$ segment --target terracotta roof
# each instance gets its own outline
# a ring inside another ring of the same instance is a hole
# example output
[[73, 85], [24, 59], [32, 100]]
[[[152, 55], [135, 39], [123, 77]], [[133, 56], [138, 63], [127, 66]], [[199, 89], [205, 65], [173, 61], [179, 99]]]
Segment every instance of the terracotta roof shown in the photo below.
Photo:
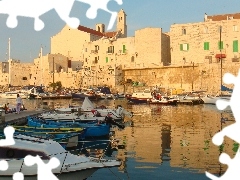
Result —
[[79, 25], [78, 28], [78, 30], [82, 31], [95, 35], [102, 37], [104, 36], [110, 38], [110, 37], [114, 37], [117, 33], [118, 32], [108, 32], [102, 33], [93, 29], [83, 26]]
[[95, 35], [102, 37], [103, 36], [104, 36], [101, 32], [94, 30], [90, 28], [89, 28], [79, 25], [78, 27], [78, 31], [79, 30]]
[[118, 32], [105, 32], [104, 35], [106, 37], [110, 37], [108, 38], [113, 37], [114, 37], [117, 33]]
[[233, 14], [227, 14], [219, 15], [207, 16], [207, 19], [211, 19], [212, 21], [216, 21], [227, 20], [228, 17], [229, 21], [232, 16], [234, 20], [235, 19], [240, 19], [240, 13], [237, 13]]

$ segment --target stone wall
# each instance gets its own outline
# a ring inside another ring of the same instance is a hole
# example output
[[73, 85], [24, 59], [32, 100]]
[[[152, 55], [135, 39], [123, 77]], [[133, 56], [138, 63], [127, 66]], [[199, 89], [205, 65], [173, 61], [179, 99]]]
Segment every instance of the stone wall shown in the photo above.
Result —
[[[141, 82], [142, 83], [146, 83], [146, 87], [133, 87], [130, 85], [126, 85], [127, 92], [131, 93], [135, 90], [141, 90], [157, 86], [167, 89], [171, 88], [180, 89], [185, 89], [185, 91], [192, 91], [192, 89], [196, 91], [201, 90], [205, 90], [211, 93], [218, 93], [220, 89], [221, 81], [221, 63], [216, 63], [207, 65], [201, 64], [192, 64], [181, 66], [158, 68], [143, 69], [129, 70], [125, 70], [124, 73], [125, 83], [129, 78], [133, 81]], [[240, 62], [231, 63], [230, 64], [224, 63], [223, 64], [222, 74], [229, 72], [235, 75], [237, 75], [239, 68]], [[233, 85], [228, 85], [223, 83], [226, 87], [233, 88]], [[123, 87], [119, 86], [119, 91], [123, 91]]]

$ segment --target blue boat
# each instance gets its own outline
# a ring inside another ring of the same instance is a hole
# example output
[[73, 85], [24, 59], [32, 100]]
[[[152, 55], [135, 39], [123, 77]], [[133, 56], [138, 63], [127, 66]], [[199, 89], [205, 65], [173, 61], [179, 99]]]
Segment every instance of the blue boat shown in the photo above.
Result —
[[[14, 135], [18, 135], [20, 134], [25, 135], [30, 137], [39, 138], [43, 139], [50, 140], [50, 139], [55, 141], [59, 143], [62, 147], [66, 149], [73, 148], [77, 147], [79, 142], [79, 137], [78, 133], [50, 133], [52, 134], [45, 132], [28, 132], [30, 131], [24, 132], [20, 132], [16, 130], [15, 129]], [[2, 132], [0, 132], [0, 139], [5, 139], [5, 134]]]
[[82, 123], [74, 122], [76, 123], [68, 122], [70, 123], [66, 122], [47, 121], [34, 117], [27, 117], [27, 125], [30, 127], [34, 127], [53, 128], [83, 128], [85, 129], [84, 136], [86, 138], [88, 138], [108, 136], [110, 132], [110, 124], [107, 124], [103, 123], [103, 124], [96, 122], [98, 121], [87, 123]]

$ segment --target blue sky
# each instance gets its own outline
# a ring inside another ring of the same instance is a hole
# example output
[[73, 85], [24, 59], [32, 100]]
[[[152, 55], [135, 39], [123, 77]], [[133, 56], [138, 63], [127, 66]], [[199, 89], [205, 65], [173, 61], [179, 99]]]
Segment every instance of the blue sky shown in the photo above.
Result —
[[[121, 6], [117, 5], [117, 3], [113, 1], [109, 2], [109, 10], [119, 11], [122, 7], [127, 14], [128, 36], [134, 36], [135, 29], [136, 30], [147, 27], [156, 27], [163, 28], [164, 33], [170, 31], [170, 26], [175, 23], [178, 24], [184, 23], [199, 22], [203, 21], [204, 13], [210, 15], [232, 13], [240, 12], [240, 0], [148, 0], [123, 0], [123, 5]], [[53, 9], [39, 17], [45, 22], [45, 28], [38, 32], [34, 30], [34, 23], [33, 19], [25, 17], [18, 17], [18, 24], [17, 28], [11, 29], [6, 26], [6, 22], [8, 15], [4, 14], [0, 14], [0, 61], [4, 61], [8, 59], [8, 38], [11, 38], [11, 58], [21, 60], [21, 62], [32, 62], [38, 55], [42, 44], [43, 48], [43, 55], [50, 53], [50, 37], [58, 33], [64, 26], [65, 22], [61, 21], [57, 14]], [[95, 23], [103, 23], [107, 25], [109, 20], [110, 16], [107, 12], [99, 10], [97, 18], [93, 20], [87, 19], [85, 15], [86, 11], [89, 7], [89, 6], [80, 2], [76, 1], [69, 16], [77, 17], [81, 20], [80, 24], [95, 29]], [[111, 29], [115, 31], [115, 26]]]

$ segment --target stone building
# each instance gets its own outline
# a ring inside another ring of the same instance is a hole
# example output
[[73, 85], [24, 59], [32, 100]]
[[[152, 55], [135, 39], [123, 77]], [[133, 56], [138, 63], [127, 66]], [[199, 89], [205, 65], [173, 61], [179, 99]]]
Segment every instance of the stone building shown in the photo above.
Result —
[[191, 63], [199, 63], [203, 64], [220, 63], [220, 58], [221, 56], [224, 62], [239, 62], [239, 49], [238, 45], [240, 38], [239, 30], [240, 26], [240, 13], [236, 14], [229, 14], [221, 15], [209, 16], [205, 14], [204, 22], [181, 24], [174, 24], [170, 26], [171, 45], [170, 50], [171, 48], [172, 63], [181, 65]]
[[65, 56], [59, 53], [55, 54], [48, 54], [44, 56], [41, 56], [35, 59], [34, 60], [34, 65], [32, 68], [31, 74], [29, 74], [30, 81], [29, 79], [30, 84], [35, 85], [40, 85], [47, 86], [51, 83], [59, 81], [61, 81], [63, 87], [66, 87], [79, 88], [80, 84], [81, 74], [80, 74], [78, 69], [80, 69], [82, 65], [83, 64], [79, 61], [73, 61], [74, 63]]
[[88, 28], [80, 25], [77, 29], [72, 29], [66, 26], [57, 34], [51, 38], [51, 52], [45, 56], [37, 57], [33, 63], [20, 63], [20, 61], [10, 60], [10, 67], [8, 62], [1, 62], [0, 67], [2, 74], [0, 77], [0, 85], [8, 84], [10, 79], [12, 85], [24, 85], [31, 84], [47, 86], [51, 82], [60, 80], [65, 87], [72, 87], [76, 88], [93, 86], [106, 85], [118, 88], [123, 88], [123, 86], [128, 80], [141, 82], [149, 86], [159, 85], [168, 88], [182, 88], [187, 90], [200, 89], [215, 92], [219, 90], [221, 78], [221, 75], [227, 72], [237, 73], [240, 64], [239, 59], [239, 51], [238, 42], [240, 38], [239, 32], [240, 17], [240, 13], [208, 16], [206, 13], [203, 22], [180, 24], [173, 24], [170, 28], [170, 32], [163, 33], [161, 28], [147, 27], [136, 31], [133, 37], [127, 37], [127, 16], [124, 10], [120, 10], [117, 18], [115, 31], [111, 32], [105, 32], [105, 25], [100, 23], [96, 25], [95, 29]]
[[136, 31], [134, 37], [125, 37], [127, 38], [116, 37], [116, 39], [112, 38], [102, 38], [98, 40], [91, 42], [86, 42], [84, 46], [89, 50], [84, 52], [83, 56], [85, 57], [84, 62], [84, 67], [83, 71], [84, 75], [88, 77], [83, 82], [83, 86], [96, 85], [101, 85], [116, 86], [120, 85], [125, 81], [124, 76], [124, 70], [135, 69], [141, 69], [161, 67], [165, 64], [170, 63], [170, 53], [167, 53], [166, 47], [169, 46], [170, 41], [169, 36], [163, 33], [161, 28], [145, 28]]

